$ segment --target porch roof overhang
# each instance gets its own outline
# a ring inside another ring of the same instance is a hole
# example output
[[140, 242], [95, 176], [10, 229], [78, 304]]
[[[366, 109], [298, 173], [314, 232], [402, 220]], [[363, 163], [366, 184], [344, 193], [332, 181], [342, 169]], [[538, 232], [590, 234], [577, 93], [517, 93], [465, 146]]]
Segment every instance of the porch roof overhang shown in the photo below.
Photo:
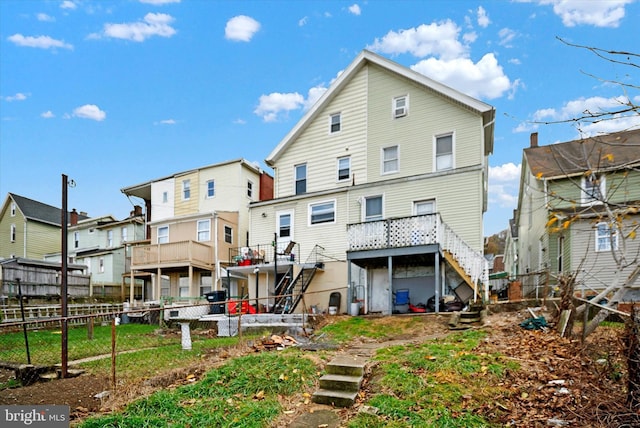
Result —
[[156, 273], [159, 269], [163, 272], [179, 272], [184, 271], [191, 267], [198, 270], [212, 271], [216, 268], [212, 265], [203, 264], [199, 263], [179, 262], [173, 263], [163, 263], [159, 264], [139, 265], [135, 265], [131, 267], [135, 271], [139, 271], [152, 273]]
[[[230, 274], [230, 276], [240, 278], [247, 278], [249, 274], [254, 274], [256, 269], [261, 273], [276, 274], [276, 263], [263, 263], [261, 264], [256, 264], [244, 266], [230, 266], [225, 268]], [[287, 272], [294, 262], [288, 261], [277, 262], [277, 273], [283, 273]]]
[[347, 251], [347, 261], [351, 262], [357, 265], [373, 267], [378, 266], [386, 266], [388, 257], [414, 257], [416, 263], [420, 264], [428, 261], [427, 257], [431, 258], [432, 255], [440, 251], [440, 244], [427, 244], [408, 247], [387, 248], [370, 250], [352, 251]]

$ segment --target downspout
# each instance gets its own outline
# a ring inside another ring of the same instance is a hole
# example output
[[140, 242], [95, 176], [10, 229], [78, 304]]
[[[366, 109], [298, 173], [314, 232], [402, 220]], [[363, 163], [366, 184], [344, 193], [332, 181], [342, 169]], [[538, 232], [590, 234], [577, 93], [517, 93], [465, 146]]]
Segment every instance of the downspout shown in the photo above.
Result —
[[218, 283], [220, 279], [218, 277], [220, 271], [219, 250], [218, 231], [219, 223], [219, 219], [216, 211], [213, 213], [214, 225], [214, 250], [213, 248], [214, 254], [214, 270], [213, 274], [216, 276], [213, 279], [214, 289], [217, 291], [223, 287], [218, 287]]
[[24, 225], [23, 238], [23, 258], [27, 258], [27, 227], [28, 221], [25, 217]]

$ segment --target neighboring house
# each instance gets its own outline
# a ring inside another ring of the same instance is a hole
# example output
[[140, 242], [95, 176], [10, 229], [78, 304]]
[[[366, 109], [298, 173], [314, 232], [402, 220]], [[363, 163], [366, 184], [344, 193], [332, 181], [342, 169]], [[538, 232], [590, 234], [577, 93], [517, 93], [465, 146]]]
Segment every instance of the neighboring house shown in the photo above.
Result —
[[[254, 164], [243, 159], [238, 159], [186, 171], [121, 189], [126, 196], [144, 199], [147, 225], [146, 240], [132, 245], [131, 284], [134, 277], [146, 280], [144, 299], [157, 301], [161, 298], [190, 299], [202, 296], [206, 293], [227, 287], [227, 275], [223, 268], [230, 263], [233, 256], [232, 248], [246, 245], [249, 239], [249, 203], [272, 198], [273, 178]], [[246, 289], [246, 278], [234, 279], [234, 285], [238, 282]], [[130, 300], [135, 299], [133, 287], [130, 292]]]
[[[633, 130], [538, 147], [537, 133], [531, 135], [531, 146], [524, 149], [518, 206], [514, 218], [517, 240], [510, 239], [518, 252], [505, 260], [508, 272], [517, 272], [519, 276], [547, 272], [552, 286], [560, 273], [576, 274], [576, 292], [583, 288], [588, 295], [592, 295], [612, 284], [622, 284], [638, 265], [640, 239], [635, 238], [640, 215], [640, 130]], [[534, 276], [534, 284], [523, 284], [525, 296], [540, 288], [539, 276]], [[639, 279], [631, 277], [631, 285], [640, 286]]]
[[[272, 151], [265, 162], [275, 170], [274, 200], [251, 203], [251, 231], [249, 251], [260, 255], [252, 266], [237, 266], [229, 270], [249, 275], [250, 299], [270, 298], [267, 306], [286, 312], [308, 310], [311, 305], [327, 310], [333, 293], [340, 292], [340, 311], [350, 310], [355, 302], [367, 313], [389, 313], [407, 310], [407, 303], [393, 304], [406, 297], [415, 305], [453, 293], [455, 288], [466, 301], [472, 296], [477, 284], [487, 281], [486, 262], [483, 257], [483, 217], [487, 204], [487, 179], [488, 157], [492, 151], [495, 111], [492, 107], [371, 52], [363, 51], [341, 74], [319, 100]], [[293, 302], [272, 298], [283, 294], [293, 294]], [[304, 305], [297, 305], [304, 294]]]
[[[0, 213], [0, 259], [13, 258], [21, 258], [42, 260], [46, 254], [61, 251], [61, 224], [62, 218], [61, 209], [19, 195], [8, 193]], [[77, 216], [81, 219], [89, 218], [83, 213]]]
[[[145, 239], [145, 228], [143, 215], [141, 207], [136, 206], [128, 218], [119, 221], [111, 215], [83, 219], [79, 220], [78, 214], [74, 209], [70, 214], [69, 219], [67, 248], [69, 263], [73, 263], [86, 266], [86, 270], [91, 276], [91, 283], [90, 296], [113, 297], [124, 299], [125, 289], [125, 283], [130, 278], [124, 274], [130, 272], [130, 243]], [[140, 280], [135, 291], [136, 298], [143, 298], [144, 291]], [[60, 252], [44, 256], [46, 260], [57, 261], [61, 260]], [[129, 296], [129, 286], [125, 294]]]

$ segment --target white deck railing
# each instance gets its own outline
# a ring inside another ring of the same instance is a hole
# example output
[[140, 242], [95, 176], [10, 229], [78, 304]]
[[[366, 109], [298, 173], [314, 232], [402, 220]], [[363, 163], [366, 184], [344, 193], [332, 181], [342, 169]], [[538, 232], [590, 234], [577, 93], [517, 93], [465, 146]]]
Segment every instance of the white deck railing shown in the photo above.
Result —
[[408, 247], [422, 245], [438, 244], [445, 250], [451, 253], [475, 284], [488, 282], [488, 265], [482, 254], [475, 250], [467, 244], [445, 223], [441, 219], [439, 214], [422, 215], [353, 224], [347, 226], [348, 242], [349, 251], [358, 251], [393, 248]]

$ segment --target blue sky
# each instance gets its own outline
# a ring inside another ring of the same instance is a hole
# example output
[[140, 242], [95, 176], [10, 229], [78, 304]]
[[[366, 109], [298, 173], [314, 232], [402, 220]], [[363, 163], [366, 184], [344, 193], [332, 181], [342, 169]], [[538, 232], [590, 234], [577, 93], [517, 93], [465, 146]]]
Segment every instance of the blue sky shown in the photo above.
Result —
[[[582, 111], [615, 108], [626, 95], [639, 104], [639, 71], [601, 59], [591, 52], [559, 41], [611, 50], [640, 53], [640, 3], [633, 0], [584, 1], [573, 0], [465, 1], [192, 1], [168, 0], [90, 1], [86, 0], [46, 1], [1, 0], [0, 5], [0, 198], [10, 192], [61, 207], [61, 173], [77, 183], [68, 193], [68, 206], [95, 216], [110, 214], [122, 219], [130, 213], [132, 205], [119, 189], [192, 168], [243, 157], [264, 165], [264, 159], [338, 75], [362, 49], [369, 49], [496, 107], [495, 150], [490, 159], [490, 202], [485, 218], [485, 236], [506, 228], [516, 204], [520, 163], [531, 132], [538, 132], [540, 145], [574, 139], [582, 135], [623, 130], [640, 124], [638, 115], [592, 124], [538, 124], [579, 117]], [[612, 80], [636, 86], [625, 91]]]

